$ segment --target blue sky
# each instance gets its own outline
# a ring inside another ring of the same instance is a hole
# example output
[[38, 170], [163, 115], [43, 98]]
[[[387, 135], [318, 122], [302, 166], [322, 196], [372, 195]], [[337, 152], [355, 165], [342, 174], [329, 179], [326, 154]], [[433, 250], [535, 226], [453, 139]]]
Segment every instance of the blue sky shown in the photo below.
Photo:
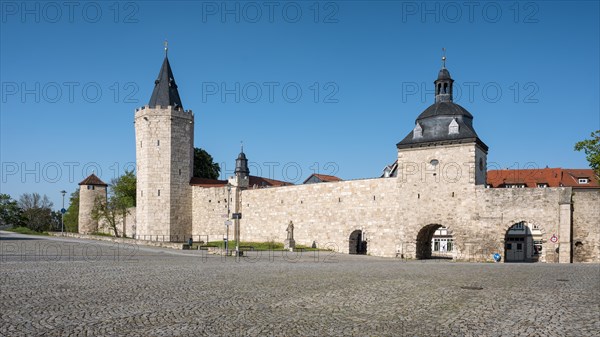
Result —
[[573, 144], [600, 128], [599, 85], [599, 2], [406, 2], [394, 1], [220, 2], [165, 1], [117, 2], [25, 2], [1, 1], [0, 70], [2, 89], [0, 120], [1, 191], [16, 198], [25, 191], [47, 194], [60, 209], [60, 190], [73, 191], [85, 176], [95, 170], [107, 183], [135, 163], [133, 116], [135, 108], [147, 104], [164, 55], [163, 40], [169, 40], [169, 56], [184, 107], [195, 112], [195, 146], [205, 148], [224, 169], [223, 176], [230, 174], [242, 140], [253, 174], [300, 183], [314, 171], [350, 179], [379, 176], [383, 167], [396, 159], [396, 144], [413, 128], [415, 118], [433, 102], [433, 81], [439, 71], [442, 46], [447, 49], [447, 66], [461, 95], [454, 100], [472, 113], [479, 137], [489, 146], [489, 168], [560, 167], [579, 168], [588, 167], [583, 153], [573, 152]]

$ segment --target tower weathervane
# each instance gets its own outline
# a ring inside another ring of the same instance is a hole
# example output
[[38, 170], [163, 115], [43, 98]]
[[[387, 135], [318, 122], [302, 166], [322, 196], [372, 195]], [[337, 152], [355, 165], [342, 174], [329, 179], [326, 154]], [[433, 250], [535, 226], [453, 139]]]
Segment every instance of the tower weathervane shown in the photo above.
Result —
[[444, 48], [442, 48], [443, 53], [442, 60], [442, 68], [445, 68], [446, 56], [446, 49]]
[[167, 56], [168, 50], [168, 41], [166, 40], [165, 39], [164, 44], [165, 56]]

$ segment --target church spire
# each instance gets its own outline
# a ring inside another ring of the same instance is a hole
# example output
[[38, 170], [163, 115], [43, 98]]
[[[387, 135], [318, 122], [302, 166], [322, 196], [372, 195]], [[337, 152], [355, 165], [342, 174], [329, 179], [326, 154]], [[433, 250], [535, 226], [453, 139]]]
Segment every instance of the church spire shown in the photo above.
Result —
[[452, 102], [453, 98], [452, 92], [454, 80], [451, 77], [449, 72], [446, 68], [446, 52], [445, 48], [442, 48], [443, 52], [442, 61], [442, 67], [438, 73], [438, 77], [436, 81], [434, 81], [435, 87], [435, 103], [444, 102]]
[[174, 77], [167, 55], [168, 47], [167, 41], [165, 41], [165, 57], [157, 78], [155, 82], [155, 86], [148, 105], [153, 108], [159, 105], [164, 108], [168, 106], [173, 106], [175, 109], [182, 110], [183, 108]]

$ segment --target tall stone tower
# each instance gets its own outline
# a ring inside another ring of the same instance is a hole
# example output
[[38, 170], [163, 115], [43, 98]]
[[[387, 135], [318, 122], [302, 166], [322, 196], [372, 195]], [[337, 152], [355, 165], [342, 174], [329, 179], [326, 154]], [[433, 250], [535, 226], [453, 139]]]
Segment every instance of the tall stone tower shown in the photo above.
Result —
[[105, 183], [94, 174], [92, 174], [79, 183], [80, 189], [78, 228], [78, 232], [81, 234], [90, 234], [98, 231], [98, 221], [92, 218], [92, 212], [96, 202], [106, 202], [107, 194], [107, 184]]
[[194, 116], [191, 110], [184, 110], [165, 49], [165, 57], [157, 78], [153, 92], [148, 105], [135, 110], [135, 120], [137, 181], [137, 198], [136, 213], [137, 221], [136, 238], [144, 240], [163, 241], [183, 241], [191, 235], [192, 227], [192, 191], [189, 183], [193, 173], [193, 162]]
[[435, 102], [419, 115], [416, 120], [414, 129], [397, 145], [398, 151], [398, 179], [407, 186], [452, 186], [460, 189], [466, 186], [486, 184], [487, 158], [488, 147], [480, 140], [473, 126], [473, 116], [461, 106], [453, 102], [453, 80], [445, 66], [445, 57], [442, 57], [442, 67], [435, 82]]

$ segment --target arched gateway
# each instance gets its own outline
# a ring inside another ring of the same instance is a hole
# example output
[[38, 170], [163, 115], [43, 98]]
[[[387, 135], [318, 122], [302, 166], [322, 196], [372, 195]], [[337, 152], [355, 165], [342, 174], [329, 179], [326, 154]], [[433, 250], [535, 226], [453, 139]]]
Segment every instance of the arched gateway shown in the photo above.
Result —
[[364, 233], [360, 230], [355, 230], [350, 234], [349, 241], [349, 254], [358, 254], [365, 255], [367, 252], [367, 242], [365, 238], [364, 237]]
[[416, 242], [416, 258], [419, 259], [444, 258], [452, 258], [453, 242], [451, 232], [446, 228], [439, 224], [430, 224], [425, 226], [418, 232]]
[[512, 225], [507, 231], [505, 235], [505, 251], [504, 249], [505, 262], [535, 262], [539, 261], [543, 253], [542, 238], [542, 232], [538, 226], [522, 221]]

